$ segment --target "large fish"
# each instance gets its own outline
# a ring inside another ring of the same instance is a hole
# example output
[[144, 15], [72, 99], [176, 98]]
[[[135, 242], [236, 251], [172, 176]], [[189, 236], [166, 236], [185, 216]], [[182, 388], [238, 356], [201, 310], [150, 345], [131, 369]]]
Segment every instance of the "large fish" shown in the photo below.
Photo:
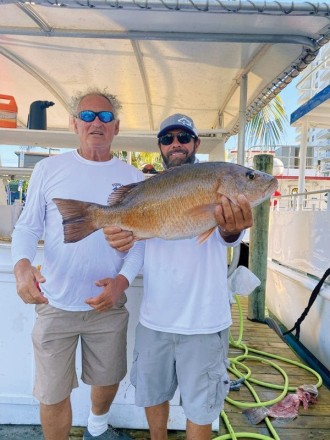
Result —
[[157, 237], [165, 239], [180, 239], [198, 236], [200, 242], [205, 241], [217, 226], [214, 215], [214, 207], [219, 201], [222, 194], [228, 197], [233, 203], [237, 203], [237, 196], [241, 194], [245, 195], [253, 208], [271, 196], [277, 188], [277, 179], [271, 175], [239, 165], [225, 162], [210, 162], [184, 165], [172, 168], [141, 182], [120, 187], [111, 194], [108, 206], [93, 203], [67, 199], [53, 198], [63, 218], [64, 238], [65, 243], [77, 242], [97, 230], [110, 225], [118, 226], [123, 229], [133, 231], [136, 240]]

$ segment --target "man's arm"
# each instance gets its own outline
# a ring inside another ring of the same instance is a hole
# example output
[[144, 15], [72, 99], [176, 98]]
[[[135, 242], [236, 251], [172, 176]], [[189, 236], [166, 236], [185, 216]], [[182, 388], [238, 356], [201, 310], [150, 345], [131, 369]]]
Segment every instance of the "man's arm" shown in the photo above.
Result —
[[129, 284], [127, 278], [120, 274], [113, 278], [107, 278], [99, 280], [94, 283], [99, 287], [103, 287], [102, 292], [98, 295], [94, 297], [86, 299], [86, 303], [91, 307], [100, 312], [108, 310], [115, 306], [123, 292], [128, 288]]
[[37, 268], [33, 266], [28, 259], [25, 258], [20, 260], [15, 264], [14, 269], [14, 274], [16, 278], [17, 293], [25, 303], [32, 304], [48, 304], [48, 299], [44, 296], [39, 287], [39, 284], [46, 281]]
[[44, 229], [45, 203], [42, 189], [43, 185], [43, 170], [41, 166], [41, 162], [39, 162], [34, 169], [30, 179], [26, 204], [15, 226], [12, 236], [12, 243], [11, 247], [12, 259], [14, 267], [14, 274], [16, 278], [17, 288], [17, 292], [25, 303], [35, 304], [48, 303], [48, 300], [43, 295], [38, 287], [40, 283], [45, 282], [45, 278], [41, 274], [39, 270], [31, 264], [35, 257], [37, 250], [38, 241], [42, 235]]
[[[97, 281], [96, 285], [103, 288], [102, 292], [94, 298], [90, 298], [86, 300], [86, 303], [100, 312], [105, 311], [113, 307], [117, 302], [122, 294], [130, 285], [141, 270], [143, 265], [144, 257], [144, 241], [134, 242], [133, 235], [130, 231], [124, 231], [119, 228], [110, 226], [105, 228], [104, 229], [105, 238], [112, 247], [117, 251], [119, 250], [122, 254], [123, 264], [121, 270], [115, 278], [107, 278]], [[126, 251], [128, 252], [122, 252], [122, 250]]]

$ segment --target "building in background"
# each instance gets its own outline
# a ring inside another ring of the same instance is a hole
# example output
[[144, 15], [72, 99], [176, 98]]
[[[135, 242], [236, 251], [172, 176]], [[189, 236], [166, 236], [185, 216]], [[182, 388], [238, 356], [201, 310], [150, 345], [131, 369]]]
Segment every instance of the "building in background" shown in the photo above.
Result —
[[[305, 69], [301, 76], [301, 80], [297, 83], [298, 99], [299, 105], [302, 105], [312, 98], [312, 97], [321, 92], [330, 85], [330, 45], [327, 44], [321, 48], [319, 53], [315, 60]], [[308, 147], [313, 150], [313, 167], [315, 171], [315, 175], [321, 177], [330, 177], [330, 130], [329, 126], [330, 116], [330, 98], [324, 105], [322, 116], [326, 118], [327, 122], [323, 127], [317, 127], [311, 122], [308, 127]], [[298, 144], [301, 140], [302, 132], [302, 127], [297, 127], [297, 136]]]
[[34, 168], [37, 162], [52, 155], [53, 155], [49, 150], [49, 153], [43, 152], [39, 152], [27, 150], [24, 151], [23, 149], [19, 151], [15, 151], [15, 153], [18, 157], [18, 167], [29, 168]]

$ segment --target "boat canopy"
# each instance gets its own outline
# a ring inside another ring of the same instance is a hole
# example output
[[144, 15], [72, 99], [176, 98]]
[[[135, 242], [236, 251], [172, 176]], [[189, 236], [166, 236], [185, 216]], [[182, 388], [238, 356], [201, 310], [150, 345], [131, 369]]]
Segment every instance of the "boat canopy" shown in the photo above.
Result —
[[[0, 129], [1, 144], [55, 147], [76, 147], [77, 138], [70, 130], [70, 100], [73, 95], [90, 87], [99, 87], [117, 95], [123, 106], [120, 115], [120, 132], [113, 145], [114, 150], [157, 151], [155, 135], [162, 120], [173, 113], [185, 113], [192, 117], [202, 137], [200, 152], [223, 157], [224, 144], [228, 138], [242, 130], [242, 124], [251, 118], [295, 78], [316, 57], [320, 47], [330, 40], [330, 5], [326, 2], [179, 0], [113, 0], [64, 0], [23, 2], [0, 0], [0, 94], [14, 96], [18, 106], [17, 129]], [[36, 100], [55, 102], [47, 110], [47, 130], [26, 130], [30, 106]]]

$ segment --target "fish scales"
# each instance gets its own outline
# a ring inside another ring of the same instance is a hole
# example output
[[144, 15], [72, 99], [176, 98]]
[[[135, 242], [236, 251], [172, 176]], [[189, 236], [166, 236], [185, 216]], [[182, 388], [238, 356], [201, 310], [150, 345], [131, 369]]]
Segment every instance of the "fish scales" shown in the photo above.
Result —
[[99, 205], [93, 203], [62, 199], [53, 199], [62, 215], [64, 228], [64, 242], [71, 242], [78, 241], [99, 229], [109, 225], [113, 225], [133, 232], [136, 239], [142, 239], [156, 237], [167, 239], [176, 239], [200, 236], [216, 227], [216, 223], [214, 215], [214, 206], [219, 202], [222, 195], [228, 197], [233, 203], [237, 203], [237, 197], [240, 193], [246, 196], [252, 207], [260, 203], [271, 196], [277, 188], [277, 179], [273, 176], [240, 165], [223, 162], [210, 162], [191, 165], [183, 165], [166, 171], [139, 183], [120, 188], [113, 193], [109, 206]]
[[183, 173], [180, 166], [180, 173], [170, 171], [159, 176], [157, 180], [148, 179], [143, 184], [138, 186], [128, 195], [123, 204], [123, 208], [126, 212], [122, 216], [120, 226], [124, 229], [132, 230], [136, 231], [135, 235], [143, 237], [147, 221], [148, 229], [148, 234], [157, 235], [161, 231], [163, 237], [171, 237], [174, 231], [178, 231], [180, 237], [181, 234], [192, 236], [195, 235], [193, 231], [196, 226], [196, 217], [194, 225], [191, 214], [189, 216], [189, 210], [202, 203], [214, 203], [216, 194], [215, 189], [215, 179], [210, 179], [205, 172], [196, 172], [195, 167], [191, 167]]

